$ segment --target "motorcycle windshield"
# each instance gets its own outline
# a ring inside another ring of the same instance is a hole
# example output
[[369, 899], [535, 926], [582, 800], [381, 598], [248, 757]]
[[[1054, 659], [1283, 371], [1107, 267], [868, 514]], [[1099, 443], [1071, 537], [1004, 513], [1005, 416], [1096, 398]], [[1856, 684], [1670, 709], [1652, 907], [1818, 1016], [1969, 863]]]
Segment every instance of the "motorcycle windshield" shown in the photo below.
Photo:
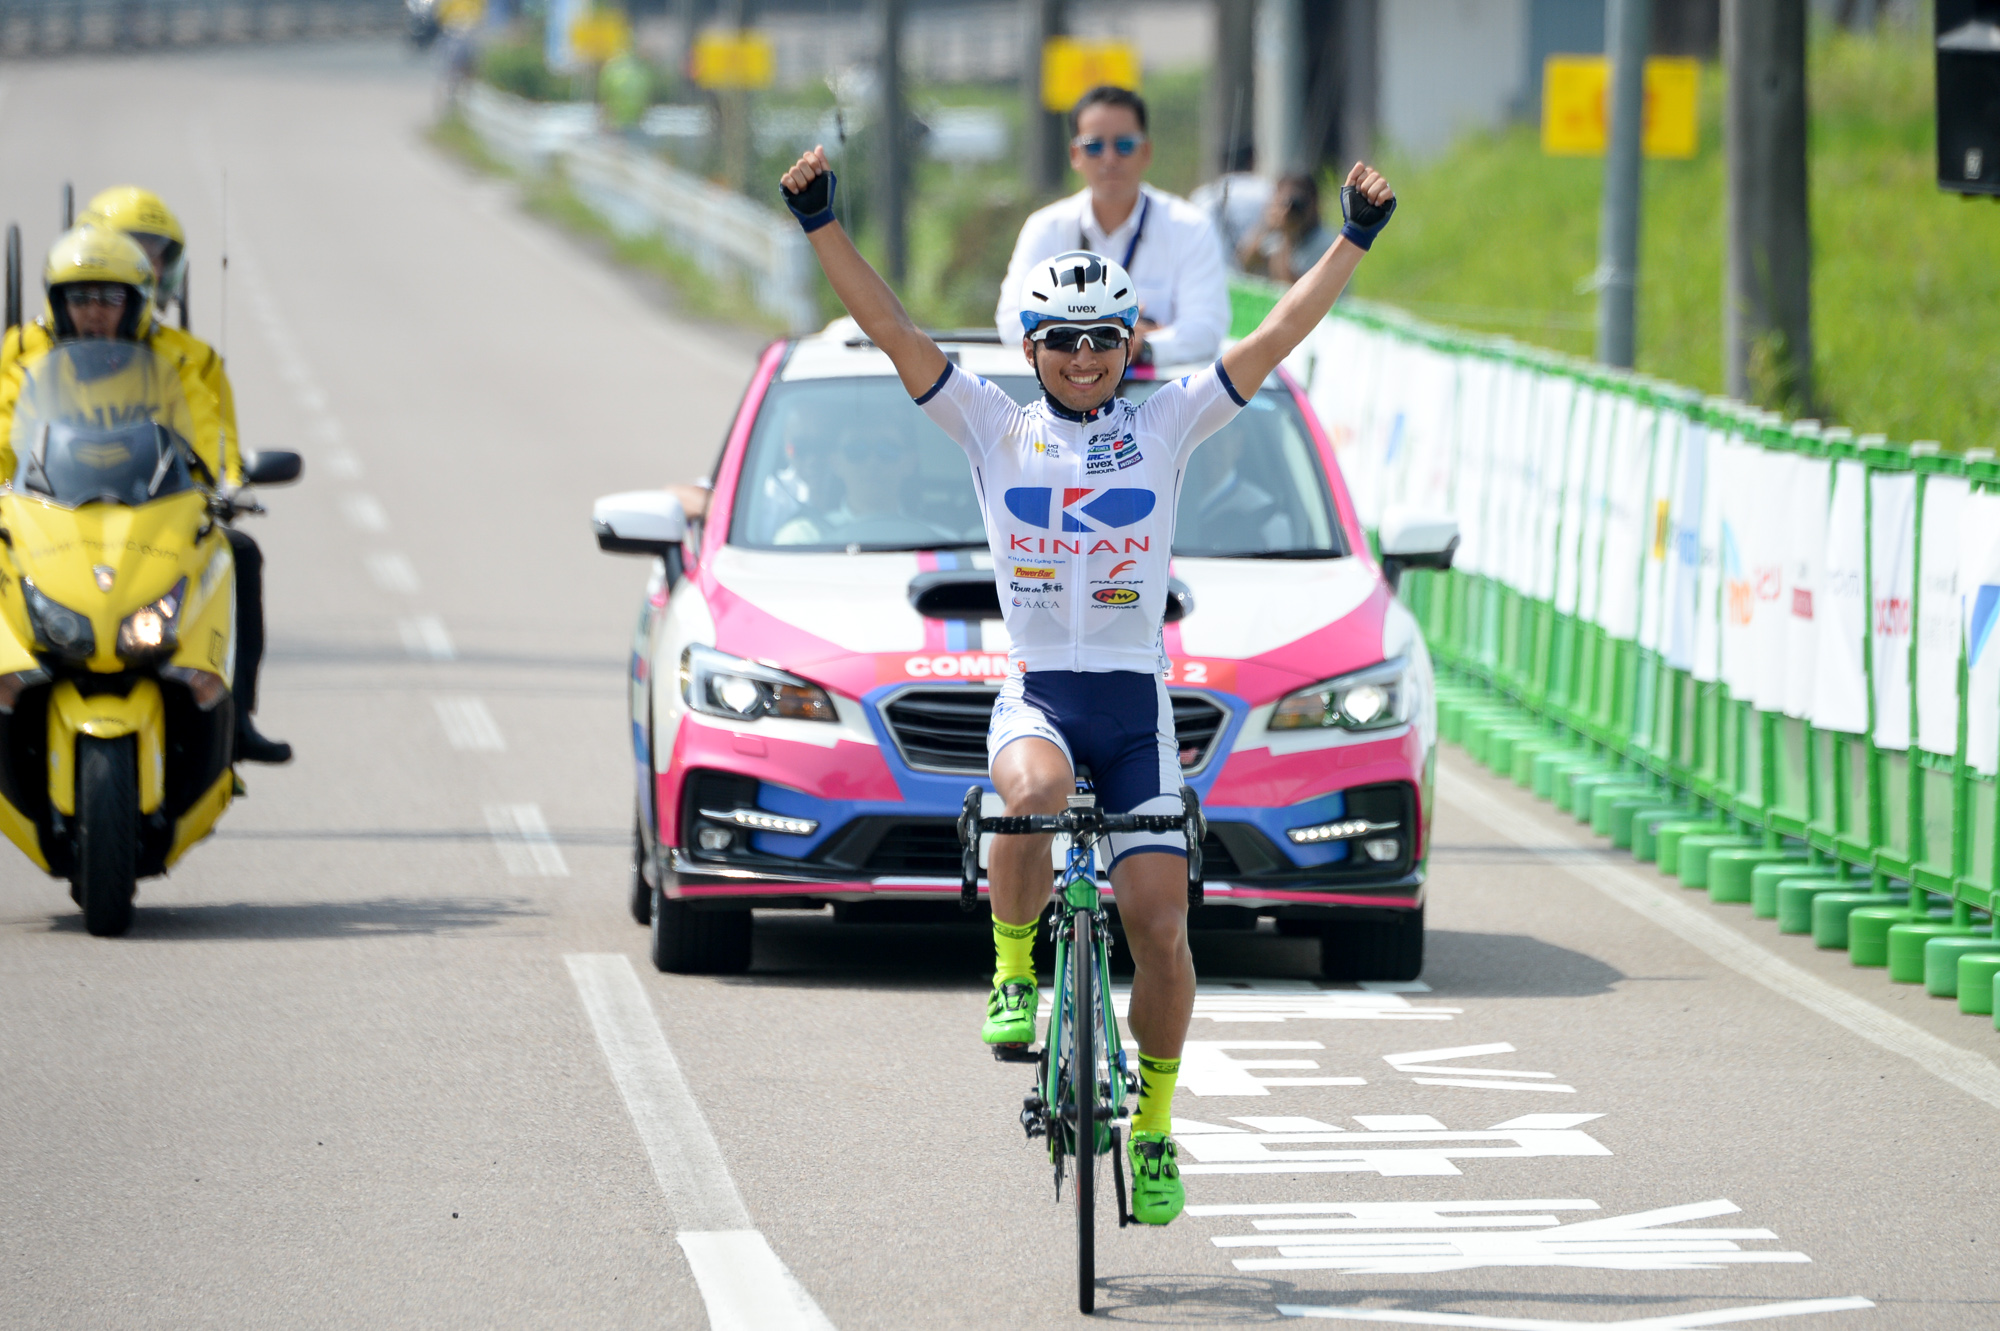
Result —
[[14, 489], [70, 508], [95, 503], [135, 506], [194, 487], [190, 468], [192, 424], [177, 370], [139, 343], [92, 339], [59, 344], [27, 368], [9, 437], [16, 461]]

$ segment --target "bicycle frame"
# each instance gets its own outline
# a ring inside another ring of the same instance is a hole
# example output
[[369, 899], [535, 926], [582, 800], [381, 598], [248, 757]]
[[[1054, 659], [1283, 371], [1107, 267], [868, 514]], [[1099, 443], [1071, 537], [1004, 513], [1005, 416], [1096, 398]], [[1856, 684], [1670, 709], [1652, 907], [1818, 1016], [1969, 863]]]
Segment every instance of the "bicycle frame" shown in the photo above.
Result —
[[[1101, 1057], [1108, 1076], [1100, 1077], [1096, 1065], [1084, 1072], [1096, 1085], [1100, 1119], [1114, 1131], [1129, 1121], [1128, 1098], [1132, 1087], [1111, 991], [1108, 948], [1108, 923], [1094, 869], [1095, 834], [1081, 834], [1071, 848], [1050, 926], [1055, 946], [1055, 988], [1044, 1047], [1056, 1054], [1045, 1062], [1039, 1086], [1044, 1112], [1072, 1103], [1068, 1088], [1078, 1071], [1074, 1067], [1078, 996], [1074, 991], [1072, 957], [1079, 913], [1091, 916], [1093, 994], [1080, 997], [1093, 1011], [1092, 1065]], [[1080, 1160], [1086, 1156], [1075, 1139], [1074, 1124], [1062, 1124], [1066, 1151]]]

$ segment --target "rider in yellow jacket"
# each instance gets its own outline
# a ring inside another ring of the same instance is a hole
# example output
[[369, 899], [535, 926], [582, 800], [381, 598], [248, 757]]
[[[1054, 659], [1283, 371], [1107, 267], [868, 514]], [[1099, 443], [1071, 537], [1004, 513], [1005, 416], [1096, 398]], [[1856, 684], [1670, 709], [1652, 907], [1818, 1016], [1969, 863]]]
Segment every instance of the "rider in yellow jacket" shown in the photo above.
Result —
[[[49, 304], [41, 320], [9, 333], [0, 372], [0, 479], [12, 479], [15, 461], [8, 441], [24, 369], [57, 341], [79, 336], [114, 336], [145, 342], [157, 357], [177, 370], [194, 428], [192, 445], [211, 482], [227, 487], [241, 485], [242, 473], [231, 394], [220, 356], [199, 339], [156, 320], [151, 296], [163, 277], [175, 280], [178, 249], [146, 245], [142, 239], [171, 240], [180, 233], [178, 223], [160, 204], [156, 214], [141, 216], [156, 227], [162, 214], [172, 233], [125, 234], [114, 223], [132, 216], [95, 208], [107, 195], [99, 195], [85, 224], [64, 235], [51, 251], [44, 275]], [[238, 628], [236, 675], [237, 757], [253, 762], [285, 762], [291, 757], [290, 745], [261, 736], [251, 720], [263, 647], [261, 553], [248, 535], [225, 527], [236, 561]], [[109, 315], [103, 302], [117, 292], [117, 317]]]

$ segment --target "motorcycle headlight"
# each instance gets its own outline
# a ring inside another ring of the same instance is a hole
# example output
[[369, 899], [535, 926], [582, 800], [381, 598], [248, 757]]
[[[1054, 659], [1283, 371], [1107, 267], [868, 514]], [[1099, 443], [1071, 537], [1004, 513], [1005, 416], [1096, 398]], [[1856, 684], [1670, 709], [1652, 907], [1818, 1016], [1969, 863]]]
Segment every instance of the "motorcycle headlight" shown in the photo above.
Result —
[[682, 694], [690, 709], [738, 720], [751, 720], [773, 716], [800, 720], [833, 722], [838, 719], [830, 697], [818, 686], [782, 671], [699, 645], [690, 645], [683, 653], [680, 668]]
[[1388, 729], [1408, 722], [1412, 707], [1412, 692], [1408, 682], [1409, 662], [1402, 657], [1290, 694], [1278, 703], [1268, 724], [1274, 730], [1337, 728], [1353, 731]]
[[39, 647], [67, 659], [86, 660], [95, 653], [94, 629], [88, 618], [50, 599], [29, 580], [23, 577], [21, 585], [28, 614]]
[[165, 596], [127, 616], [121, 623], [116, 642], [117, 655], [128, 661], [143, 661], [171, 653], [177, 645], [178, 616], [184, 606], [187, 582], [184, 577]]

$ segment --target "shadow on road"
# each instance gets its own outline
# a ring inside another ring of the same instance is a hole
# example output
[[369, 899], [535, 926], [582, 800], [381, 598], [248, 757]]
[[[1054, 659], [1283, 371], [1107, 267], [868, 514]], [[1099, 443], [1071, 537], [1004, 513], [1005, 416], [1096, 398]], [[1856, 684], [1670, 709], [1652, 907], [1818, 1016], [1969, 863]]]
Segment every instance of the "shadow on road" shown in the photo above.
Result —
[[[184, 906], [147, 906], [142, 900], [127, 942], [354, 938], [378, 936], [436, 935], [488, 928], [509, 920], [546, 915], [523, 899], [459, 897], [418, 898], [392, 897], [346, 902], [225, 903]], [[84, 931], [81, 914], [67, 913], [50, 919], [50, 933], [82, 935]]]
[[1628, 978], [1623, 972], [1591, 956], [1525, 935], [1431, 930], [1426, 935], [1426, 963], [1422, 977], [1438, 997], [1588, 997], [1613, 992], [1613, 986]]

